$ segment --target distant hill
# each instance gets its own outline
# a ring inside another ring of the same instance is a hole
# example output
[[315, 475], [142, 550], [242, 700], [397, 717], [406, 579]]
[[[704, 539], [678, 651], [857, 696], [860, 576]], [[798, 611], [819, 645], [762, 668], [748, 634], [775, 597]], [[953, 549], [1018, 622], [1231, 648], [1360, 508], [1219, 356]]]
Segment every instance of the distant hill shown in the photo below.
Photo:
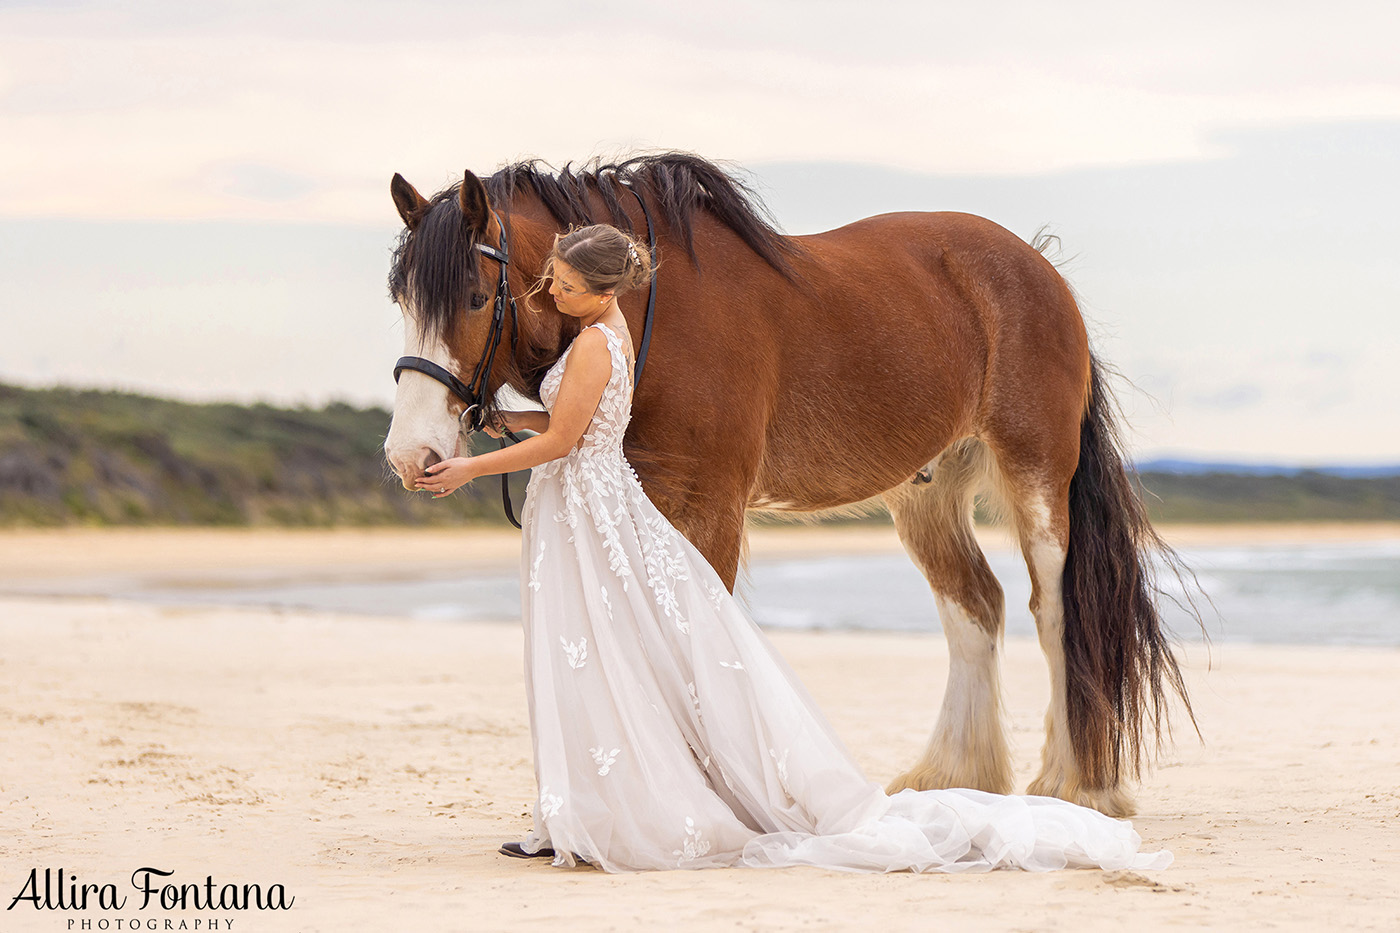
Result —
[[[381, 451], [391, 412], [336, 403], [316, 409], [218, 403], [197, 404], [122, 392], [65, 388], [32, 389], [0, 384], [0, 527], [83, 525], [367, 526], [378, 525], [452, 525], [467, 522], [504, 523], [498, 479], [474, 483], [442, 501], [406, 491], [388, 469]], [[1153, 519], [1171, 521], [1400, 520], [1400, 468], [1331, 468], [1311, 470], [1159, 460], [1138, 465]], [[527, 474], [518, 474], [511, 483], [518, 512]], [[474, 451], [495, 450], [496, 442], [478, 434]], [[861, 520], [888, 523], [886, 515]]]
[[1185, 522], [1310, 521], [1400, 521], [1400, 475], [1353, 477], [1314, 470], [1301, 470], [1293, 473], [1255, 474], [1220, 472], [1187, 473], [1139, 472], [1139, 479], [1147, 494], [1148, 509], [1154, 521]]
[[1136, 463], [1135, 468], [1141, 473], [1163, 473], [1181, 475], [1225, 474], [1263, 476], [1298, 476], [1309, 472], [1332, 476], [1351, 478], [1378, 478], [1400, 476], [1400, 464], [1386, 465], [1329, 465], [1306, 467], [1272, 464], [1213, 462], [1166, 458], [1157, 458]]

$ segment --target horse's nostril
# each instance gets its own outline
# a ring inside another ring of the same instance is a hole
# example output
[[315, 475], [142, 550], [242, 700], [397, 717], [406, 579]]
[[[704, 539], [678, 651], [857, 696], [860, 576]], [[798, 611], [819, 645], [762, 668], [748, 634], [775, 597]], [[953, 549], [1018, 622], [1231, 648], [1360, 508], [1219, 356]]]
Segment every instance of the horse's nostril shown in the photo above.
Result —
[[443, 459], [438, 453], [430, 448], [427, 448], [425, 456], [421, 468], [425, 470], [429, 467], [439, 462]]

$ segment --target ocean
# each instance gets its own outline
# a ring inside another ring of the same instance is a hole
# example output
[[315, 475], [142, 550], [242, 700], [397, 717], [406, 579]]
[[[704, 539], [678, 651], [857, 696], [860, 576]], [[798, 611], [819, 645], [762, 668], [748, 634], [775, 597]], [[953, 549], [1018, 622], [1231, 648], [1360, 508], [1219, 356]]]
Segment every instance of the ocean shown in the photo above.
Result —
[[[1179, 548], [1210, 601], [1194, 595], [1210, 639], [1219, 642], [1400, 646], [1400, 539], [1362, 541]], [[939, 630], [936, 608], [925, 580], [903, 553], [754, 561], [737, 591], [757, 623], [768, 629], [858, 629], [932, 633]], [[514, 573], [404, 575], [396, 573], [344, 582], [195, 587], [91, 581], [81, 589], [90, 594], [174, 604], [212, 604], [322, 610], [445, 620], [510, 620], [519, 618], [519, 580]], [[1006, 592], [1008, 636], [1034, 636], [1034, 624], [1028, 608], [1030, 585], [1023, 560], [1012, 550], [990, 550], [987, 559]], [[1201, 627], [1178, 603], [1186, 593], [1172, 576], [1165, 578], [1163, 611], [1171, 630], [1185, 642], [1201, 640]], [[27, 586], [10, 591], [41, 592], [44, 586]]]

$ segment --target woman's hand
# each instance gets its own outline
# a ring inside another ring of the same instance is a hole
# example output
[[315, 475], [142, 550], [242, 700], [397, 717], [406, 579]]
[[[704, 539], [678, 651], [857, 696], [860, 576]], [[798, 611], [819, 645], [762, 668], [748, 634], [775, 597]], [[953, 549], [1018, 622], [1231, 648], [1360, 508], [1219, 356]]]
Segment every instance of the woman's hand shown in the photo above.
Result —
[[483, 426], [483, 430], [492, 438], [501, 438], [507, 430], [514, 432], [520, 430], [515, 418], [516, 412], [498, 411], [493, 414], [492, 421]]
[[441, 498], [451, 494], [458, 488], [470, 482], [479, 475], [473, 468], [473, 457], [457, 457], [433, 464], [426, 469], [425, 474], [416, 480], [415, 484], [419, 489], [434, 492], [433, 498]]

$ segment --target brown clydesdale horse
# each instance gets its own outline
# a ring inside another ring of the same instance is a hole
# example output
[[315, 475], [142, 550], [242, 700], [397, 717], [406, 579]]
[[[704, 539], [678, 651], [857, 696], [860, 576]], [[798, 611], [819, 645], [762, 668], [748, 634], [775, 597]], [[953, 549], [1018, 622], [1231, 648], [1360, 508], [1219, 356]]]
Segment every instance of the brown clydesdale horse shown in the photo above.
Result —
[[[407, 354], [427, 357], [464, 379], [483, 354], [498, 266], [473, 246], [498, 244], [501, 222], [509, 236], [511, 293], [530, 290], [555, 234], [574, 224], [608, 222], [644, 235], [647, 223], [627, 184], [645, 199], [656, 224], [660, 263], [650, 360], [637, 388], [625, 449], [650, 498], [706, 556], [731, 589], [744, 551], [744, 518], [749, 509], [794, 513], [860, 512], [886, 505], [905, 547], [932, 587], [952, 658], [942, 710], [924, 754], [887, 789], [965, 787], [1009, 793], [1013, 777], [1000, 700], [998, 658], [1004, 621], [1003, 593], [973, 535], [974, 496], [986, 497], [1014, 529], [1033, 580], [1031, 605], [1053, 684], [1041, 767], [1029, 793], [1058, 796], [1119, 816], [1134, 812], [1126, 783], [1161, 744], [1170, 692], [1187, 696], [1154, 601], [1154, 554], [1179, 571], [1176, 556], [1152, 529], [1123, 461], [1114, 403], [1070, 288], [1041, 252], [987, 219], [960, 213], [891, 212], [811, 236], [784, 236], [774, 228], [749, 188], [711, 161], [674, 151], [554, 172], [534, 161], [508, 165], [483, 180], [468, 171], [463, 182], [427, 200], [397, 175], [390, 192], [406, 227], [395, 253], [389, 288], [405, 314]], [[384, 450], [407, 490], [428, 465], [456, 454], [461, 403], [427, 375], [403, 372]], [[538, 315], [521, 310], [515, 344], [503, 340], [488, 382], [538, 400], [541, 377], [579, 329], [541, 292]], [[641, 335], [646, 297], [640, 290], [621, 302], [633, 334]]]

